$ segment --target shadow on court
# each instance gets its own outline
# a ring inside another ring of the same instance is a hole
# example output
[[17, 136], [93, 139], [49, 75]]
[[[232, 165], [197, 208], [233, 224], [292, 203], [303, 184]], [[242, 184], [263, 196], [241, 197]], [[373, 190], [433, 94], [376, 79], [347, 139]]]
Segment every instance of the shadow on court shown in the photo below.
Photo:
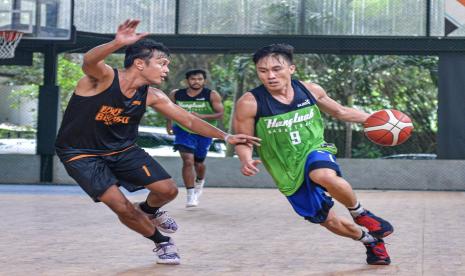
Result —
[[[173, 236], [179, 248], [182, 262], [179, 266], [156, 265], [152, 243], [122, 226], [114, 214], [102, 204], [95, 204], [75, 186], [22, 186], [0, 185], [0, 249], [0, 275], [465, 275], [465, 240], [463, 236], [465, 225], [465, 192], [358, 191], [359, 198], [367, 208], [391, 221], [396, 232], [385, 240], [392, 260], [391, 266], [369, 266], [365, 264], [365, 248], [358, 242], [337, 237], [321, 227], [309, 223], [294, 214], [286, 199], [273, 189], [247, 189], [207, 188], [197, 208], [185, 209], [185, 191], [181, 188], [178, 198], [165, 207], [177, 221], [181, 229]], [[128, 195], [131, 200], [139, 201], [144, 199], [145, 192]], [[337, 203], [337, 212], [349, 216], [348, 212]]]

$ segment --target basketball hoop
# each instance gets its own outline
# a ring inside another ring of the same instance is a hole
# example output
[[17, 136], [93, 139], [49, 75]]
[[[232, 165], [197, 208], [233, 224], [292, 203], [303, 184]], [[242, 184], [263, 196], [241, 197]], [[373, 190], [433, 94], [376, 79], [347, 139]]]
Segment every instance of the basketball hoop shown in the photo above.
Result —
[[15, 54], [15, 50], [18, 44], [22, 37], [23, 33], [18, 31], [9, 30], [7, 31], [0, 31], [0, 59], [6, 59], [13, 58]]

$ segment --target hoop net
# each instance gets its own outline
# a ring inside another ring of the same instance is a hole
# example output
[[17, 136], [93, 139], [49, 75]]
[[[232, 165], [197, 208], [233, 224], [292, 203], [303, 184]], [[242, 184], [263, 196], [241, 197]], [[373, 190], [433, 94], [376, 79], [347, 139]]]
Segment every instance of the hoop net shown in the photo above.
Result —
[[4, 59], [13, 58], [15, 54], [15, 50], [22, 37], [23, 33], [18, 31], [0, 31], [0, 59]]

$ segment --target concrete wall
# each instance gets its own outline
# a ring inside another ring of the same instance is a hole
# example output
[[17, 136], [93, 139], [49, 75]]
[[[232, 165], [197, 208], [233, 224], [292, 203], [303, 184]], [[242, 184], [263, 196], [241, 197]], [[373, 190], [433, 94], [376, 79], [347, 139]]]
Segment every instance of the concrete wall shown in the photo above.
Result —
[[6, 154], [0, 154], [0, 183], [35, 183], [39, 182], [40, 178], [40, 156], [36, 155]]
[[[406, 190], [460, 190], [465, 191], [465, 160], [394, 160], [372, 159], [339, 159], [344, 177], [357, 189], [383, 189]], [[239, 170], [240, 164], [236, 158], [207, 158], [207, 185], [219, 187], [242, 187], [275, 188], [271, 178], [262, 166], [259, 174], [254, 177], [246, 177], [241, 175]], [[33, 155], [0, 155], [0, 183], [35, 183], [39, 182], [40, 157]], [[182, 185], [181, 168], [181, 159], [176, 157], [158, 157], [157, 159], [172, 176], [177, 181], [178, 185]], [[69, 177], [61, 163], [55, 158], [54, 179], [56, 184], [75, 184], [74, 180]]]
[[[378, 189], [411, 190], [465, 190], [465, 160], [394, 160], [372, 159], [338, 159], [343, 175], [356, 189]], [[207, 185], [221, 187], [242, 187], [275, 188], [274, 183], [262, 165], [260, 174], [254, 177], [245, 177], [240, 172], [240, 162], [235, 158], [207, 158]], [[182, 185], [181, 166], [181, 159], [174, 157], [159, 157], [156, 158], [173, 177], [179, 185]], [[68, 177], [61, 163], [56, 162], [55, 177], [55, 183], [75, 183], [72, 179]]]
[[339, 162], [342, 168], [344, 177], [355, 187], [361, 189], [383, 189], [406, 190], [465, 190], [465, 160], [394, 160], [372, 159], [340, 159]]

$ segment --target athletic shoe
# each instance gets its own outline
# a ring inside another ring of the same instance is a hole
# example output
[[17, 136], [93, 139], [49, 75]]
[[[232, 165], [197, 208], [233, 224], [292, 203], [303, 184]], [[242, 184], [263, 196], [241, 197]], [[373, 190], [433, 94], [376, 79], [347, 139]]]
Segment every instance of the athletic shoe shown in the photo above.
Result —
[[157, 228], [158, 229], [163, 232], [168, 233], [174, 233], [178, 230], [178, 226], [175, 220], [167, 214], [167, 211], [164, 211], [158, 210], [154, 215], [153, 219], [151, 220]]
[[359, 225], [364, 227], [368, 229], [369, 233], [373, 236], [378, 238], [382, 238], [386, 237], [392, 233], [393, 231], [393, 227], [388, 221], [384, 220], [381, 218], [376, 216], [369, 211], [365, 210], [364, 212], [355, 218], [354, 219], [355, 222]]
[[153, 252], [155, 252], [158, 258], [157, 261], [158, 264], [165, 264], [176, 265], [180, 264], [180, 256], [179, 256], [177, 248], [172, 238], [169, 238], [171, 239], [167, 242], [158, 243], [154, 249]]
[[384, 242], [382, 239], [378, 239], [377, 241], [369, 243], [363, 243], [366, 248], [367, 259], [366, 260], [368, 264], [373, 265], [389, 265], [391, 262], [390, 258], [387, 252], [385, 247]]
[[186, 207], [194, 207], [198, 206], [198, 201], [197, 196], [194, 191], [194, 193], [190, 195], [187, 195], [187, 198]]
[[205, 183], [205, 179], [200, 180], [196, 179], [195, 182], [195, 193], [197, 197], [197, 201], [199, 199], [203, 192], [203, 188]]
[[167, 211], [163, 211], [159, 210], [154, 214], [148, 214], [141, 210], [140, 206], [140, 202], [135, 202], [137, 203], [133, 203], [134, 207], [142, 213], [147, 216], [157, 229], [163, 232], [168, 233], [173, 233], [177, 231], [178, 227], [178, 226], [174, 219], [167, 214]]

